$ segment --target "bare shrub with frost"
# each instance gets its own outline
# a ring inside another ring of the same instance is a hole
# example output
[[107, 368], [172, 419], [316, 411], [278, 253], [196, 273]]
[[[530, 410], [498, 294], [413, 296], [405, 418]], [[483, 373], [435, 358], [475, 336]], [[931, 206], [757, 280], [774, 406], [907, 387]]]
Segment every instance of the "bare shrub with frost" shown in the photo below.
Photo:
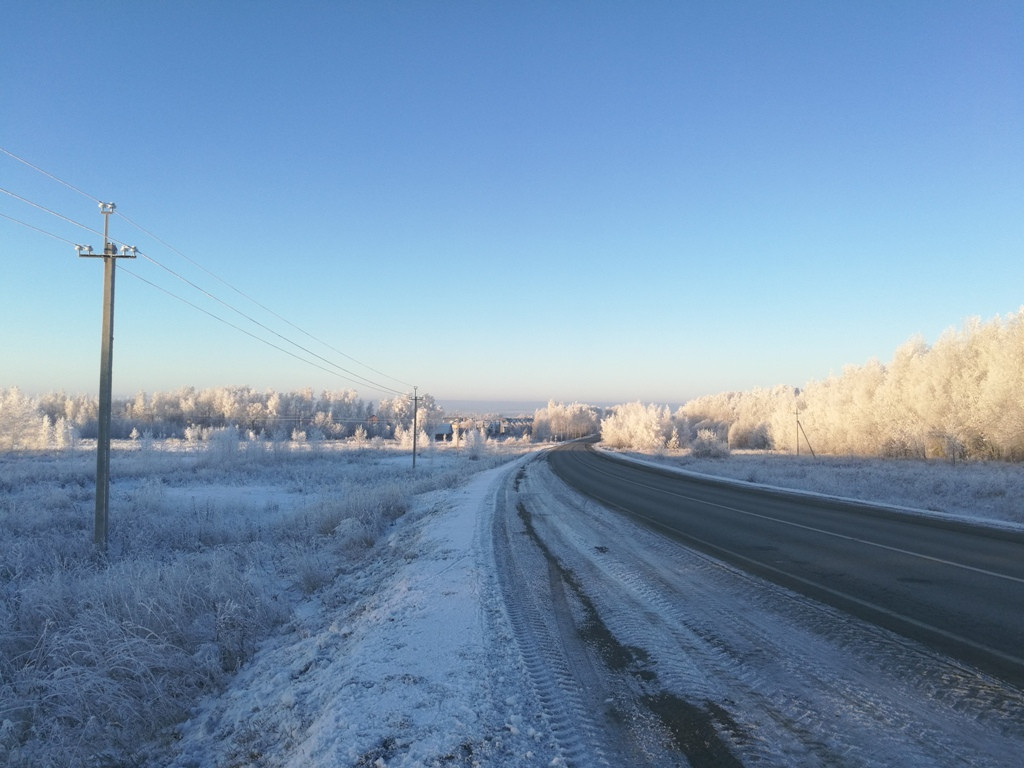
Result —
[[235, 426], [210, 429], [206, 434], [207, 450], [215, 462], [230, 463], [238, 460], [240, 440], [239, 431]]
[[705, 458], [723, 458], [730, 456], [730, 449], [728, 443], [720, 438], [716, 432], [710, 429], [702, 429], [698, 431], [697, 436], [691, 443], [691, 453], [694, 457]]

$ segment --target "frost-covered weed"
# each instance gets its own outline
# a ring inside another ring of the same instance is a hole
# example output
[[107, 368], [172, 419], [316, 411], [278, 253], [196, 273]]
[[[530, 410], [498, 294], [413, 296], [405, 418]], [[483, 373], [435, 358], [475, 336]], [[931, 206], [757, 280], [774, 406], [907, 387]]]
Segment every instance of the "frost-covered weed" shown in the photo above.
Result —
[[333, 542], [333, 550], [342, 557], [349, 557], [370, 546], [375, 542], [387, 527], [405, 513], [408, 504], [406, 493], [396, 482], [385, 486], [362, 487], [348, 494], [339, 510], [339, 520], [332, 530]]
[[106, 557], [98, 557], [92, 545], [94, 452], [82, 450], [0, 456], [0, 765], [41, 766], [137, 765], [140, 745], [171, 736], [170, 727], [184, 717], [199, 696], [217, 692], [269, 636], [288, 621], [295, 602], [331, 583], [343, 569], [351, 569], [408, 508], [410, 495], [459, 484], [472, 473], [505, 459], [497, 455], [469, 463], [457, 452], [441, 452], [412, 471], [409, 456], [379, 449], [381, 442], [325, 444], [321, 451], [299, 450], [223, 431], [192, 435], [195, 441], [155, 441], [151, 451], [127, 441], [113, 452], [109, 543]]

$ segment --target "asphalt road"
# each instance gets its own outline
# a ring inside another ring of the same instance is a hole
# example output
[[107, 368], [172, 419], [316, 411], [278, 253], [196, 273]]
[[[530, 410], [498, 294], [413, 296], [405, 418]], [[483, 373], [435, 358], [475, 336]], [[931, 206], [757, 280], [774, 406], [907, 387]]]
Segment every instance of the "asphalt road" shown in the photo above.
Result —
[[565, 482], [589, 496], [695, 548], [769, 580], [914, 639], [1024, 688], [1024, 534], [909, 514], [862, 504], [770, 491], [690, 477], [617, 459], [593, 450], [592, 444], [576, 441], [548, 453], [552, 470]]

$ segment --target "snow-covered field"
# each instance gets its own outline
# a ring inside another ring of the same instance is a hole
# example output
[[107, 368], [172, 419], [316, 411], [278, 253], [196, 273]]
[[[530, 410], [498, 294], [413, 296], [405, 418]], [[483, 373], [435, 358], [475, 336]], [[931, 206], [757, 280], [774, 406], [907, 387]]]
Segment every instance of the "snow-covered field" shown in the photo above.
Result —
[[[532, 448], [521, 443], [488, 444], [477, 459], [462, 451], [427, 448], [413, 470], [409, 452], [327, 443], [317, 447], [247, 442], [114, 444], [108, 558], [97, 558], [92, 543], [95, 456], [88, 449], [47, 453], [14, 452], [0, 456], [0, 684], [0, 764], [13, 766], [160, 765], [179, 743], [178, 723], [228, 688], [235, 691], [273, 648], [292, 659], [291, 645], [312, 634], [327, 639], [367, 598], [379, 599], [383, 581], [400, 566], [426, 556], [413, 545], [398, 546], [440, 499], [457, 493], [472, 476]], [[254, 716], [221, 745], [222, 755], [198, 765], [276, 765], [287, 752], [288, 740], [267, 749], [269, 764], [244, 742], [261, 720]], [[259, 687], [251, 692], [254, 708], [276, 708]]]
[[[123, 446], [114, 452], [110, 557], [99, 563], [92, 553], [91, 453], [0, 456], [0, 713], [0, 762], [13, 766], [157, 765], [162, 766], [548, 766], [567, 761], [535, 707], [529, 668], [517, 647], [495, 569], [491, 523], [497, 497], [531, 448], [517, 443], [502, 450], [491, 444], [477, 461], [454, 451], [435, 450], [421, 456], [414, 472], [408, 454], [347, 447], [300, 451], [270, 447], [179, 451]], [[707, 464], [675, 456], [688, 470], [730, 474], [744, 480], [1019, 524], [1022, 472], [1017, 466], [893, 463], [735, 455]]]

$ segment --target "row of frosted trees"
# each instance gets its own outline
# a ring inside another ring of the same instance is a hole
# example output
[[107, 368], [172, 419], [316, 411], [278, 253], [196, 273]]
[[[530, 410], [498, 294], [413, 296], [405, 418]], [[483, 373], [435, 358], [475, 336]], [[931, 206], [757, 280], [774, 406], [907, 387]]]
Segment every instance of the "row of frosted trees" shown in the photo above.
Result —
[[617, 407], [601, 424], [603, 440], [615, 446], [654, 451], [712, 434], [727, 447], [891, 457], [1024, 460], [1024, 306], [1018, 312], [986, 322], [975, 319], [942, 335], [931, 347], [918, 337], [901, 346], [887, 365], [874, 360], [845, 368], [841, 374], [807, 384], [802, 390], [787, 386], [706, 396], [690, 401], [671, 415], [666, 407], [635, 403]]
[[[769, 436], [774, 448], [795, 451], [798, 436], [820, 452], [901, 457], [988, 458], [1024, 460], [1024, 308], [1015, 314], [983, 323], [975, 318], [961, 329], [948, 331], [931, 347], [916, 337], [899, 348], [887, 366], [876, 361], [846, 368], [841, 375], [808, 384], [801, 392], [773, 391], [743, 394], [735, 402], [736, 439], [741, 440], [758, 428]], [[718, 417], [723, 404], [711, 398], [687, 404], [693, 413]]]
[[[720, 455], [732, 447], [871, 456], [963, 459], [967, 458], [1024, 460], [1024, 306], [1016, 313], [984, 322], [976, 319], [941, 336], [932, 347], [916, 337], [900, 347], [887, 365], [874, 360], [799, 389], [787, 386], [706, 396], [691, 401], [672, 413], [664, 406], [631, 403], [604, 410], [580, 403], [550, 403], [534, 413], [534, 440], [570, 439], [600, 432], [603, 440], [611, 446], [641, 450], [689, 447]], [[245, 386], [200, 390], [189, 388], [117, 401], [114, 408], [114, 437], [128, 437], [133, 430], [159, 437], [184, 437], [186, 428], [234, 426], [271, 436], [301, 429], [315, 430], [325, 438], [345, 437], [358, 433], [394, 438], [396, 426], [407, 430], [412, 423], [413, 398], [403, 395], [374, 405], [359, 399], [354, 391], [324, 392], [316, 397], [310, 389], [289, 393], [259, 392]], [[75, 431], [84, 438], [95, 435], [96, 403], [92, 398], [54, 393], [33, 400], [14, 389], [0, 391], [0, 449], [61, 446]], [[428, 394], [418, 402], [419, 425], [428, 436], [444, 415]]]
[[534, 441], [567, 440], [599, 434], [603, 442], [610, 447], [649, 452], [690, 447], [695, 454], [717, 456], [727, 451], [725, 441], [720, 438], [715, 428], [721, 426], [703, 419], [690, 419], [679, 410], [673, 415], [666, 406], [633, 402], [605, 409], [577, 402], [567, 404], [550, 401], [547, 406], [536, 411], [533, 418], [533, 437]]
[[547, 406], [535, 411], [532, 424], [532, 436], [535, 441], [557, 441], [574, 439], [597, 433], [600, 415], [599, 410], [592, 406], [577, 402], [569, 403], [557, 403], [551, 400]]
[[[396, 428], [412, 425], [412, 397], [400, 396], [377, 403], [362, 401], [354, 390], [324, 391], [317, 397], [310, 388], [294, 392], [258, 391], [248, 387], [224, 387], [199, 390], [187, 386], [176, 391], [148, 394], [141, 392], [132, 398], [116, 399], [112, 405], [112, 436], [121, 439], [144, 434], [159, 438], [184, 438], [200, 430], [234, 427], [269, 437], [290, 435], [296, 432], [314, 433], [326, 439], [338, 439], [358, 434], [391, 438]], [[58, 392], [31, 398], [16, 388], [0, 390], [0, 450], [60, 448], [70, 444], [76, 437], [91, 438], [96, 436], [98, 409], [95, 397]], [[431, 395], [419, 397], [417, 417], [420, 427], [427, 430], [442, 414]]]

